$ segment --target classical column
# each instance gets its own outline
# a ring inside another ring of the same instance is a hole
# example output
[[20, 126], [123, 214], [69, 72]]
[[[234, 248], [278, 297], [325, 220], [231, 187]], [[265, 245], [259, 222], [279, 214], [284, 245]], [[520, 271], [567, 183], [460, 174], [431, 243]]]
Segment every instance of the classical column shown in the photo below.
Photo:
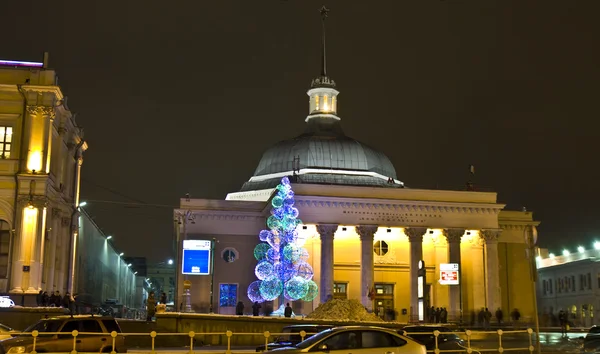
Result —
[[462, 317], [462, 301], [461, 297], [462, 277], [461, 252], [460, 247], [461, 239], [465, 232], [465, 229], [444, 229], [443, 233], [447, 240], [448, 246], [448, 263], [455, 263], [459, 265], [459, 285], [448, 285], [449, 289], [449, 318], [453, 320], [460, 320]]
[[321, 244], [321, 261], [320, 284], [320, 302], [325, 303], [329, 298], [333, 297], [333, 286], [334, 280], [333, 276], [334, 272], [334, 255], [333, 247], [334, 235], [338, 227], [338, 224], [321, 224], [316, 226], [316, 228], [320, 236]]
[[411, 310], [409, 320], [414, 321], [418, 320], [418, 263], [423, 257], [422, 243], [423, 237], [427, 230], [427, 228], [415, 228], [411, 227], [404, 230], [405, 235], [408, 237], [410, 244], [410, 300]]
[[377, 231], [378, 227], [377, 225], [361, 225], [356, 227], [356, 232], [359, 234], [361, 242], [361, 302], [370, 312], [373, 309], [372, 302], [369, 298], [369, 294], [374, 285], [374, 252], [373, 248], [374, 240], [374, 235]]
[[485, 243], [485, 266], [487, 282], [486, 283], [486, 303], [489, 310], [494, 313], [496, 309], [500, 308], [502, 303], [501, 302], [500, 279], [499, 272], [498, 247], [498, 237], [500, 236], [501, 230], [484, 230], [480, 233]]

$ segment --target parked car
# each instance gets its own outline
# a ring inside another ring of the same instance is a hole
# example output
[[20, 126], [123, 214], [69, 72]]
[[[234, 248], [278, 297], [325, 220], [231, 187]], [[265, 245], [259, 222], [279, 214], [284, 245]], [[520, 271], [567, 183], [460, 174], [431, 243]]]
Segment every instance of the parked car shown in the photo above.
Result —
[[[306, 339], [324, 330], [333, 328], [333, 325], [326, 325], [304, 324], [302, 325], [292, 325], [284, 327], [282, 331], [285, 334], [276, 338], [272, 343], [268, 343], [266, 350], [270, 350], [283, 347], [287, 347], [294, 346], [302, 341], [303, 339], [300, 334], [301, 331], [305, 331], [307, 335], [303, 338]], [[265, 344], [256, 348], [256, 351], [259, 352], [265, 351]]]
[[600, 353], [600, 326], [595, 325], [590, 328], [583, 341], [582, 351], [588, 353]]
[[[101, 333], [100, 335], [82, 334], [77, 336], [75, 347], [77, 352], [112, 352], [112, 341], [110, 334], [113, 330], [121, 334], [121, 330], [115, 319], [111, 317], [79, 316], [60, 316], [41, 320], [27, 328], [25, 331], [10, 338], [0, 341], [0, 354], [27, 353], [33, 351], [33, 339], [31, 332], [35, 330], [39, 332], [36, 342], [35, 352], [70, 352], [74, 349], [72, 331], [76, 330], [80, 332], [95, 333]], [[115, 351], [119, 353], [127, 353], [123, 336], [116, 336], [115, 341]], [[44, 334], [44, 333], [61, 332], [58, 334]]]
[[426, 346], [428, 351], [435, 350], [436, 348], [436, 344], [434, 332], [436, 330], [440, 332], [437, 339], [438, 349], [443, 350], [459, 350], [464, 349], [468, 346], [463, 339], [462, 339], [449, 328], [441, 325], [409, 325], [398, 331], [398, 333], [402, 334], [406, 333], [406, 336], [412, 338]]
[[11, 338], [13, 333], [14, 334], [18, 332], [15, 331], [11, 328], [2, 324], [0, 324], [0, 340]]
[[274, 349], [264, 353], [276, 353], [283, 352], [291, 354], [313, 352], [324, 352], [330, 354], [366, 353], [422, 354], [426, 354], [426, 350], [425, 346], [410, 338], [400, 335], [392, 330], [378, 327], [364, 326], [349, 326], [345, 327], [337, 327], [323, 331], [299, 343], [293, 347], [285, 347]]

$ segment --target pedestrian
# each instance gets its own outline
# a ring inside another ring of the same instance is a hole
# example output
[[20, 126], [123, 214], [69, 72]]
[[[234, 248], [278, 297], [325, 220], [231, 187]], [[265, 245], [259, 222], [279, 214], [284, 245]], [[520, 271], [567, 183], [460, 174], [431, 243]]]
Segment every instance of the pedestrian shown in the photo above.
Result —
[[435, 323], [440, 323], [440, 317], [441, 311], [439, 307], [437, 307], [435, 311]]
[[499, 326], [502, 324], [503, 320], [503, 313], [501, 308], [498, 308], [495, 313], [495, 315], [497, 322]]
[[156, 303], [155, 294], [153, 291], [149, 293], [149, 296], [146, 302], [147, 317], [147, 321], [151, 321], [155, 314], [156, 310]]
[[44, 307], [48, 306], [49, 300], [49, 296], [47, 292], [45, 290], [42, 295], [41, 302], [42, 306]]
[[559, 322], [561, 329], [561, 336], [564, 337], [568, 337], [567, 332], [568, 322], [568, 318], [567, 313], [562, 310], [560, 310], [558, 317], [559, 318]]
[[483, 308], [482, 307], [478, 314], [477, 321], [478, 319], [478, 326], [481, 328], [485, 327], [484, 326], [485, 313], [485, 309]]
[[511, 318], [513, 322], [513, 325], [514, 329], [517, 329], [518, 325], [518, 322], [521, 315], [517, 308], [515, 308], [511, 313]]
[[[68, 293], [67, 291], [64, 296], [61, 300], [61, 306], [66, 309], [69, 309], [70, 295], [69, 291]], [[70, 312], [69, 314], [71, 314]]]
[[431, 307], [429, 310], [429, 314], [428, 315], [430, 324], [431, 323], [435, 323], [435, 308], [436, 307], [432, 306]]
[[261, 305], [257, 302], [259, 301], [255, 301], [253, 305], [252, 306], [253, 316], [258, 316], [259, 314], [259, 310], [261, 307]]
[[54, 305], [55, 307], [59, 307], [61, 306], [62, 298], [59, 291], [56, 291], [55, 294], [54, 301]]
[[293, 311], [289, 303], [287, 303], [284, 311], [284, 315], [286, 318], [290, 318], [292, 315]]
[[244, 308], [244, 303], [241, 301], [239, 301], [236, 306], [236, 315], [242, 316], [244, 313], [243, 314]]
[[41, 289], [38, 294], [36, 296], [36, 303], [37, 307], [43, 306], [42, 305], [42, 298], [43, 292]]
[[445, 307], [442, 307], [440, 311], [440, 323], [447, 323], [447, 315], [448, 313]]
[[484, 329], [486, 330], [490, 330], [490, 326], [491, 318], [492, 315], [488, 308], [485, 308], [484, 315]]
[[167, 296], [165, 292], [163, 292], [160, 299], [160, 303], [166, 305], [167, 303]]

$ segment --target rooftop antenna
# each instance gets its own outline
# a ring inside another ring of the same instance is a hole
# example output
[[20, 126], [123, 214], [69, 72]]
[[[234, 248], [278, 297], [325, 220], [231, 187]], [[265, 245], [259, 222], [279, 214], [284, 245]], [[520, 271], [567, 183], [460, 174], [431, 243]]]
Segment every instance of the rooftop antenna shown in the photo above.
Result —
[[467, 183], [467, 191], [475, 191], [474, 179], [475, 173], [475, 166], [473, 165], [469, 165], [469, 171], [470, 175], [469, 180]]
[[330, 11], [324, 4], [319, 11], [321, 15], [322, 29], [322, 59], [321, 76], [327, 76], [326, 67], [326, 32], [325, 21], [328, 16], [328, 12]]

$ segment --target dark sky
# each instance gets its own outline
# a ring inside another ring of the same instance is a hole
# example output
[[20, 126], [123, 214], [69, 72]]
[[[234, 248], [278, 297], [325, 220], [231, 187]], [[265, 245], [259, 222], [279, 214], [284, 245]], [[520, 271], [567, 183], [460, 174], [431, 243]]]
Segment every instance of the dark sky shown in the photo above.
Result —
[[[83, 199], [106, 201], [89, 203], [87, 209], [127, 255], [144, 256], [159, 262], [171, 256], [172, 208], [114, 204], [120, 202], [174, 206], [187, 191], [194, 197], [221, 199], [239, 188], [252, 174], [264, 150], [276, 142], [302, 133], [308, 108], [307, 88], [319, 71], [320, 45], [319, 0], [257, 0], [101, 1], [61, 0], [53, 1], [6, 1], [0, 13], [0, 59], [41, 60], [43, 51], [50, 51], [50, 66], [58, 71], [61, 85], [90, 146], [84, 161]], [[448, 0], [378, 1], [329, 0], [328, 39], [329, 73], [340, 89], [339, 111], [346, 134], [387, 153], [396, 168], [399, 179], [414, 188], [464, 188], [469, 163], [476, 165], [478, 185], [498, 192], [499, 201], [516, 210], [526, 206], [541, 221], [540, 240], [542, 246], [575, 248], [579, 244], [589, 247], [595, 238], [600, 239], [600, 169], [598, 165], [600, 56], [599, 1]]]

